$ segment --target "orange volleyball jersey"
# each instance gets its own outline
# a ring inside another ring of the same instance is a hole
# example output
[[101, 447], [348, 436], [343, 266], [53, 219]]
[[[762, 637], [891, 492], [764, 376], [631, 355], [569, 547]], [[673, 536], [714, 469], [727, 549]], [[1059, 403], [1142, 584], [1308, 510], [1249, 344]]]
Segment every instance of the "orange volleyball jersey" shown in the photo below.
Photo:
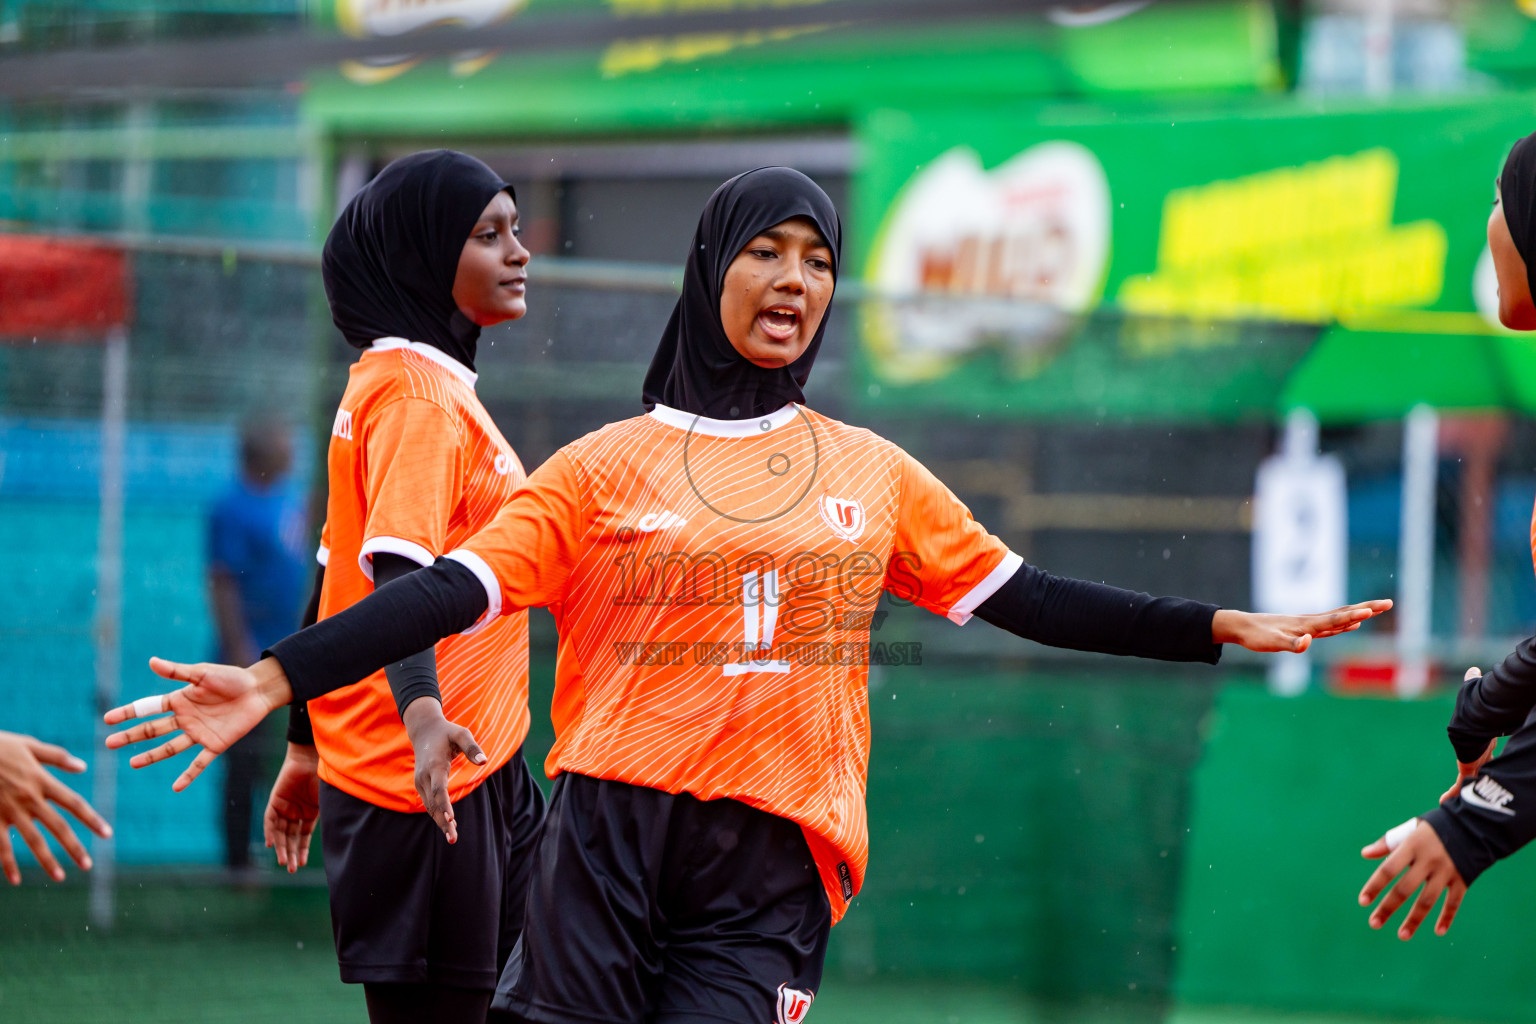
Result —
[[[711, 799], [730, 797], [801, 824], [838, 919], [863, 882], [868, 846], [865, 794], [870, 737], [866, 690], [873, 608], [883, 590], [963, 623], [1022, 563], [972, 518], [964, 505], [915, 460], [888, 441], [799, 407], [791, 407], [748, 423], [706, 420], [665, 408], [606, 427], [567, 446], [536, 472], [488, 528], [448, 556], [470, 567], [486, 586], [491, 607], [480, 627], [507, 610], [547, 604], [558, 619], [560, 642], [553, 713], [557, 739], [545, 767]], [[873, 649], [886, 662], [912, 659], [914, 645], [881, 635]]]
[[[328, 458], [329, 494], [320, 558], [327, 566], [319, 613], [322, 618], [343, 610], [373, 592], [371, 556], [386, 551], [425, 565], [485, 527], [526, 478], [522, 466], [474, 393], [475, 374], [431, 346], [383, 338], [355, 362], [334, 423]], [[449, 637], [435, 646], [445, 716], [471, 730], [489, 758], [483, 767], [458, 758], [450, 777], [450, 796], [455, 802], [507, 762], [524, 740], [529, 722], [527, 703], [528, 648], [526, 612], [505, 617], [474, 635]], [[324, 780], [354, 796], [390, 810], [420, 812], [424, 807], [413, 786], [414, 756], [383, 671], [308, 703]]]

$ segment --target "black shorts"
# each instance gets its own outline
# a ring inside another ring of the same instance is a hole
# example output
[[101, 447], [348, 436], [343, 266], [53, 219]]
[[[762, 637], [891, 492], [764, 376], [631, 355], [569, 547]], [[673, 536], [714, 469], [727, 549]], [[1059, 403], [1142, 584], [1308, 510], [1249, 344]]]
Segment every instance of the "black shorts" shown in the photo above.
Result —
[[492, 989], [520, 933], [533, 853], [544, 814], [544, 799], [519, 751], [502, 767], [454, 805], [459, 841], [450, 846], [428, 814], [386, 810], [321, 783], [321, 834], [335, 942], [342, 981], [350, 983], [428, 983], [475, 989]]
[[537, 849], [524, 932], [496, 989], [492, 1019], [557, 1024], [799, 1024], [820, 982], [831, 924], [830, 904], [799, 825], [728, 799], [711, 801], [566, 773], [556, 779], [545, 829]]

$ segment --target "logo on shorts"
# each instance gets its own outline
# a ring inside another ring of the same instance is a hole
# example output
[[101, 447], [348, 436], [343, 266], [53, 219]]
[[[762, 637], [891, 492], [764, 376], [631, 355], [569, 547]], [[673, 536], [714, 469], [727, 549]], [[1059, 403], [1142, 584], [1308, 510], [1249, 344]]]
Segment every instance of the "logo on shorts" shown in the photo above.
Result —
[[498, 453], [495, 457], [493, 465], [494, 470], [498, 475], [505, 476], [510, 474], [512, 467], [512, 460], [510, 455], [506, 453]]
[[864, 531], [866, 520], [864, 509], [857, 500], [836, 498], [829, 495], [823, 495], [818, 506], [819, 510], [824, 521], [838, 537], [848, 541], [857, 541]]
[[778, 989], [778, 1024], [800, 1024], [804, 1021], [814, 999], [814, 993], [790, 988], [782, 983]]

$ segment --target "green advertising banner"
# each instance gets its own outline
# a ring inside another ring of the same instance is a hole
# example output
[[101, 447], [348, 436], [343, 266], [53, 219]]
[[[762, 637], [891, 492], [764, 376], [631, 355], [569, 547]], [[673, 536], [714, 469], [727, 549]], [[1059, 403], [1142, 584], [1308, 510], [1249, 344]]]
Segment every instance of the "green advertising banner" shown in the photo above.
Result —
[[[1287, 381], [1320, 330], [1333, 324], [1323, 368], [1308, 356], [1303, 368], [1328, 394], [1330, 418], [1387, 414], [1388, 401], [1350, 405], [1353, 375], [1373, 369], [1353, 359], [1350, 332], [1429, 338], [1427, 358], [1375, 366], [1374, 373], [1401, 376], [1398, 398], [1408, 402], [1446, 373], [1432, 357], [1487, 343], [1518, 354], [1528, 342], [1493, 337], [1494, 283], [1483, 240], [1496, 176], [1509, 145], [1536, 125], [1536, 95], [1470, 101], [1323, 108], [1292, 100], [1251, 100], [1239, 110], [1117, 110], [1077, 107], [872, 112], [859, 129], [866, 161], [856, 183], [854, 221], [865, 282], [880, 294], [922, 296], [906, 302], [864, 303], [861, 325], [864, 400], [1019, 415], [1144, 416], [1222, 420], [1269, 416], [1286, 404], [1309, 404]], [[1461, 404], [1491, 406], [1525, 398], [1507, 389], [1440, 389]], [[1436, 339], [1459, 341], [1437, 354]]]
[[[352, 63], [312, 79], [305, 93], [306, 114], [333, 134], [401, 137], [535, 132], [560, 135], [704, 128], [714, 130], [847, 124], [873, 103], [992, 102], [1010, 98], [1084, 96], [1137, 92], [1246, 91], [1275, 87], [1280, 81], [1273, 10], [1265, 0], [1157, 0], [1055, 8], [990, 24], [977, 21], [844, 32], [834, 24], [807, 24], [803, 15], [826, 0], [774, 0], [795, 17], [785, 29], [666, 37], [647, 30], [644, 15], [762, 8], [762, 0], [338, 0], [320, 0], [315, 17], [353, 36], [399, 38], [401, 55], [369, 64]], [[624, 18], [636, 34], [598, 49], [501, 56], [472, 46], [448, 59], [419, 60], [410, 55], [410, 34], [447, 24], [481, 29], [520, 17], [555, 13]]]
[[1467, 66], [1475, 71], [1496, 77], [1504, 84], [1527, 88], [1536, 83], [1536, 3], [1531, 0], [1466, 0], [1453, 8], [1465, 36]]

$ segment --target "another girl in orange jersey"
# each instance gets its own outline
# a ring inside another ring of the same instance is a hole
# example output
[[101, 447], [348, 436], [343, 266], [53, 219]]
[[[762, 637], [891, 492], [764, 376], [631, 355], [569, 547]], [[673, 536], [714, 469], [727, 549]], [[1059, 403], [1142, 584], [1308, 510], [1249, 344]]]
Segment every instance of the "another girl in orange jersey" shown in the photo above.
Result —
[[546, 766], [556, 785], [529, 892], [524, 940], [507, 965], [494, 1005], [508, 1020], [557, 1024], [707, 1024], [805, 1020], [820, 982], [828, 932], [862, 885], [868, 855], [864, 795], [870, 736], [866, 691], [871, 612], [886, 590], [964, 625], [973, 616], [1046, 644], [1165, 659], [1216, 662], [1223, 642], [1263, 651], [1303, 651], [1313, 639], [1353, 629], [1390, 603], [1375, 602], [1311, 616], [1262, 616], [1052, 576], [1022, 562], [918, 462], [885, 439], [805, 409], [801, 392], [820, 344], [839, 266], [840, 222], [827, 196], [801, 173], [770, 167], [732, 178], [709, 199], [689, 253], [682, 293], [644, 385], [645, 415], [608, 426], [558, 451], [481, 533], [441, 560], [281, 644], [252, 669], [153, 662], [154, 670], [189, 686], [107, 715], [112, 723], [161, 709], [176, 713], [115, 735], [112, 746], [185, 731], [132, 763], [143, 765], [203, 744], [182, 780], [194, 777], [234, 736], [295, 695], [309, 700], [416, 646], [455, 631], [484, 629], [510, 610], [545, 604], [556, 614], [561, 641], [553, 712], [557, 737]]
[[[322, 836], [341, 979], [363, 985], [372, 1022], [482, 1022], [495, 982], [520, 930], [532, 845], [543, 816], [543, 798], [520, 753], [527, 726], [527, 617], [518, 614], [477, 635], [423, 644], [384, 672], [360, 673], [361, 683], [295, 706], [287, 755], [266, 812], [267, 841], [291, 872], [305, 862], [317, 815], [327, 819]], [[389, 165], [348, 204], [326, 242], [322, 267], [333, 319], [349, 343], [361, 350], [334, 421], [328, 459], [329, 493], [313, 616], [328, 617], [451, 550], [485, 526], [524, 480], [522, 466], [475, 395], [476, 340], [482, 327], [524, 316], [527, 251], [517, 239], [518, 214], [512, 188], [480, 161], [448, 150], [408, 156]], [[422, 786], [450, 840], [445, 844], [412, 781], [417, 769], [430, 776]]]

